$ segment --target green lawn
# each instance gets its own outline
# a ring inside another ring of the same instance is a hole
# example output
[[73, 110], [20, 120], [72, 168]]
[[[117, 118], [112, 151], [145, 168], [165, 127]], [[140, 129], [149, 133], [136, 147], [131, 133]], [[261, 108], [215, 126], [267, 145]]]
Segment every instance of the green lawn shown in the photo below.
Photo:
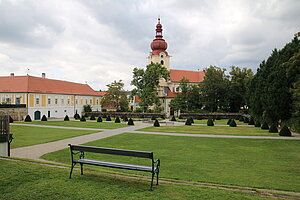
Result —
[[75, 127], [87, 128], [106, 129], [113, 129], [125, 127], [128, 125], [126, 124], [118, 123], [114, 123], [114, 121], [110, 122], [104, 122], [88, 121], [84, 122], [78, 121], [34, 121], [32, 122], [17, 122], [19, 123], [30, 124], [43, 125], [56, 126]]
[[[104, 139], [87, 143], [86, 145], [108, 147], [146, 151], [153, 151], [156, 158], [161, 158], [161, 176], [166, 178], [190, 181], [197, 181], [222, 184], [254, 187], [295, 191], [300, 191], [300, 175], [299, 171], [300, 157], [300, 141], [280, 140], [257, 140], [253, 139], [209, 138], [183, 137], [156, 135], [126, 133]], [[88, 158], [94, 158], [103, 160], [125, 162], [140, 164], [150, 164], [150, 161], [146, 159], [137, 159], [129, 157], [122, 157], [106, 155], [93, 155], [87, 154]], [[70, 155], [69, 148], [59, 151], [44, 155], [42, 158], [49, 160], [65, 163], [70, 163]], [[103, 170], [103, 168], [90, 166], [95, 170]], [[137, 173], [133, 171], [125, 171], [125, 173]]]
[[190, 126], [184, 125], [180, 126], [166, 126], [154, 127], [154, 126], [141, 129], [139, 130], [141, 131], [162, 132], [176, 133], [197, 134], [204, 134], [225, 135], [229, 135], [250, 136], [279, 136], [279, 134], [277, 133], [269, 133], [268, 130], [261, 130], [260, 128], [247, 126], [248, 127], [240, 126], [235, 127], [223, 126], [212, 126], [192, 125]]
[[70, 130], [66, 129], [48, 128], [35, 127], [23, 126], [13, 126], [12, 124], [11, 129], [11, 134], [12, 132], [14, 138], [12, 143], [11, 144], [11, 148], [15, 148], [20, 147], [27, 146], [49, 142], [73, 137], [77, 136], [84, 135], [96, 132], [97, 131], [83, 130]]
[[148, 191], [150, 181], [135, 180], [100, 174], [86, 174], [82, 176], [75, 176], [71, 179], [68, 178], [69, 170], [36, 165], [34, 164], [20, 163], [9, 161], [0, 160], [0, 189], [1, 193], [0, 200], [15, 200], [32, 199], [55, 200], [104, 199], [106, 200], [115, 199], [195, 199], [230, 200], [251, 199], [255, 200], [272, 199], [268, 197], [262, 197], [251, 194], [239, 192], [197, 187], [195, 186], [184, 186], [168, 184], [164, 183], [154, 187], [154, 192]]

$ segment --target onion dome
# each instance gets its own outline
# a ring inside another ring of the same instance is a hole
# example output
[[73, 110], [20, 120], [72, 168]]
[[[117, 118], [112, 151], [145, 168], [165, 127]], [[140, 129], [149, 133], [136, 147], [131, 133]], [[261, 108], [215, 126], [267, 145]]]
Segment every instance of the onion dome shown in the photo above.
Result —
[[163, 52], [167, 55], [169, 54], [166, 52], [167, 46], [167, 42], [165, 42], [164, 38], [163, 40], [162, 32], [163, 28], [162, 30], [162, 25], [160, 23], [160, 18], [158, 18], [158, 22], [156, 26], [156, 34], [155, 38], [152, 42], [150, 46], [151, 46], [152, 51], [152, 55], [157, 55], [162, 52]]

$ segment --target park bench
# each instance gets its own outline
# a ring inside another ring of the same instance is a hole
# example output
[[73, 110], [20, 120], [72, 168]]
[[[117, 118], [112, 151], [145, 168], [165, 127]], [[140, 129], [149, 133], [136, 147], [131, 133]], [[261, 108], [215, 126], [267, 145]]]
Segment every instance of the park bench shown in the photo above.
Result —
[[[158, 185], [158, 180], [160, 164], [160, 159], [155, 160], [154, 162], [153, 152], [136, 151], [132, 150], [128, 150], [109, 148], [97, 147], [87, 146], [73, 145], [69, 144], [71, 155], [72, 162], [70, 174], [69, 178], [71, 178], [72, 173], [74, 166], [78, 163], [80, 164], [81, 168], [81, 176], [83, 173], [83, 164], [84, 164], [107, 167], [132, 170], [148, 172], [152, 173], [152, 179], [150, 187], [150, 191], [152, 191], [153, 182], [155, 174], [156, 174], [157, 181], [156, 179], [156, 185]], [[143, 158], [151, 159], [152, 163], [151, 162], [151, 166], [147, 166], [131, 164], [111, 162], [98, 160], [88, 159], [85, 158], [85, 152], [98, 153], [116, 155], [136, 157]], [[77, 155], [75, 154], [79, 154], [79, 159], [74, 159], [74, 155]]]

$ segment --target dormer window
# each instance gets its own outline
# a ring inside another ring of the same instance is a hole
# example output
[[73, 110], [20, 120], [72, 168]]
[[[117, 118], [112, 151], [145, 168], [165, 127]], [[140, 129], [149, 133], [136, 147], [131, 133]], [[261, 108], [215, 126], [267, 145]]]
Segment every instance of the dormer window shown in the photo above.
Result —
[[163, 58], [164, 57], [162, 53], [161, 58]]

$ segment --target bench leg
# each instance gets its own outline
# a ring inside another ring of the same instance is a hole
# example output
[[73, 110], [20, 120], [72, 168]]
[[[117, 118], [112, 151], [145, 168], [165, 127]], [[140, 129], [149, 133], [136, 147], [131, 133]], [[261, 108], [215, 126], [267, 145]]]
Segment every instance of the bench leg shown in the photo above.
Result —
[[80, 163], [81, 167], [81, 175], [83, 175], [83, 165], [84, 164]]
[[153, 182], [155, 174], [156, 173], [152, 173], [152, 179], [150, 189], [150, 191], [153, 191], [152, 186], [153, 186]]
[[76, 164], [77, 163], [72, 163], [72, 164], [69, 177], [71, 179], [72, 172], [74, 167]]
[[157, 181], [156, 185], [158, 185], [159, 174], [159, 170], [156, 175], [157, 175]]

